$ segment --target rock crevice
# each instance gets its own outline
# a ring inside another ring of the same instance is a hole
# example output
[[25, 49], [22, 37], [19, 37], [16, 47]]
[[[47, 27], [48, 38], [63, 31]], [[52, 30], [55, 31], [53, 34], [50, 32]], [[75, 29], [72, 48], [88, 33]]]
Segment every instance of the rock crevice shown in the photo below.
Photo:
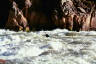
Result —
[[9, 8], [5, 11], [4, 12], [8, 13], [4, 15], [0, 15], [1, 17], [0, 24], [0, 28], [4, 28], [17, 31], [19, 30], [23, 30], [27, 31], [32, 30], [51, 30], [57, 28], [72, 30], [77, 31], [83, 30], [86, 31], [92, 30], [96, 30], [96, 20], [95, 22], [96, 16], [96, 2], [92, 0], [70, 0], [66, 1], [62, 0], [45, 0], [47, 1], [43, 0], [8, 0], [8, 5], [5, 6]]

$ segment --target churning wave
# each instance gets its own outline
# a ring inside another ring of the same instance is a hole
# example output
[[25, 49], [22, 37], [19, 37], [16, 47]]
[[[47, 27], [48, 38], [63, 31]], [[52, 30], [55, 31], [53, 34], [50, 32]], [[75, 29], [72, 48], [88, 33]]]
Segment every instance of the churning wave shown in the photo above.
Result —
[[21, 32], [23, 31], [17, 32], [6, 30], [0, 30], [0, 59], [7, 60], [5, 61], [9, 63], [10, 64], [96, 64], [96, 32], [94, 31], [83, 31], [77, 32], [73, 31], [69, 31], [65, 29], [57, 29], [50, 31], [46, 31], [30, 32]]

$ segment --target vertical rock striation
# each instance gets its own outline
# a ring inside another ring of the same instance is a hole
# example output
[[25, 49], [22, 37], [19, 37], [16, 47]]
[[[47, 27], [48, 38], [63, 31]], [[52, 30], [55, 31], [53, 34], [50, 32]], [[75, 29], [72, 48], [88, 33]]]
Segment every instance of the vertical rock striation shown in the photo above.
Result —
[[[51, 30], [57, 28], [72, 30], [77, 31], [83, 30], [86, 31], [92, 30], [96, 30], [96, 26], [95, 28], [96, 23], [95, 18], [96, 20], [96, 2], [92, 0], [65, 0], [67, 1], [63, 0], [45, 0], [47, 1], [43, 0], [6, 0], [8, 1], [8, 5], [6, 1], [6, 5], [4, 5], [4, 7], [6, 10], [1, 9], [0, 11], [1, 11], [0, 13], [5, 13], [0, 15], [0, 28], [4, 28], [17, 31], [20, 30], [26, 30], [24, 31], [29, 30]], [[1, 4], [0, 6], [2, 6]]]

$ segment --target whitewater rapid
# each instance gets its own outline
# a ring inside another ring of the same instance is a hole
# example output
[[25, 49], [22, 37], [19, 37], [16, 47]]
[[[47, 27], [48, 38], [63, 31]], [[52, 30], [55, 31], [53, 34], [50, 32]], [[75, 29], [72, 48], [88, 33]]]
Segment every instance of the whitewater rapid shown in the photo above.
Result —
[[96, 64], [96, 32], [94, 31], [83, 31], [77, 32], [73, 31], [69, 31], [65, 29], [54, 29], [56, 30], [49, 31], [45, 31], [41, 30], [43, 31], [33, 32], [22, 32], [24, 31], [17, 32], [6, 30], [0, 30], [0, 59], [2, 59], [10, 62], [8, 63], [11, 64]]

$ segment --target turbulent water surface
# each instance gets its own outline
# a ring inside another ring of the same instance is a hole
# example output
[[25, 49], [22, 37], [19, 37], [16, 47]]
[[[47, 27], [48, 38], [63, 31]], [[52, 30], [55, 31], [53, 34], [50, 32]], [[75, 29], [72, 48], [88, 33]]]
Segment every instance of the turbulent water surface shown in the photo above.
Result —
[[50, 31], [29, 32], [17, 32], [6, 30], [0, 30], [0, 59], [6, 60], [10, 64], [96, 64], [96, 33], [95, 31], [85, 31], [77, 32], [69, 31], [65, 29], [64, 30], [58, 29]]

